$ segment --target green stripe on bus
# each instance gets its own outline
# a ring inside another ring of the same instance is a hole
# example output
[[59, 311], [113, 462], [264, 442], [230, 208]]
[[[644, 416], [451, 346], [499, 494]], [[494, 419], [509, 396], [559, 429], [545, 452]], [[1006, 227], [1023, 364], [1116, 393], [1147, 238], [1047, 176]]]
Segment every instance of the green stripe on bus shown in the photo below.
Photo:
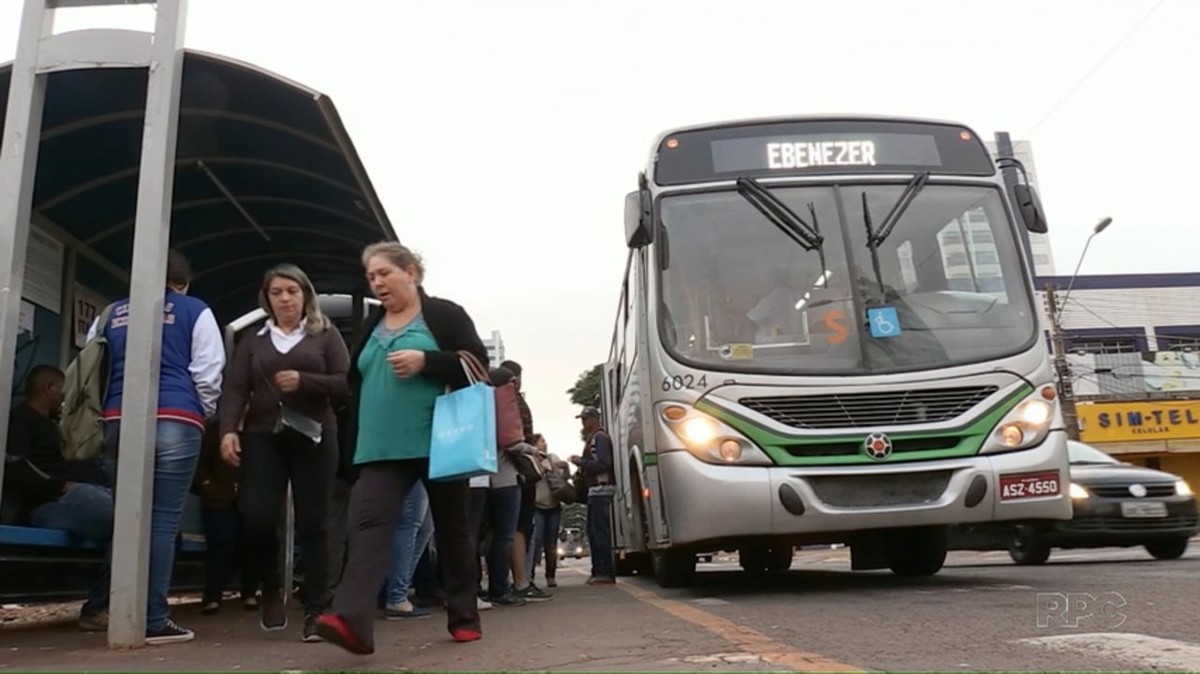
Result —
[[642, 464], [643, 468], [658, 465], [658, 455], [654, 454], [642, 453]]
[[941, 440], [945, 442], [956, 440], [955, 445], [943, 448], [897, 452], [884, 461], [870, 458], [860, 450], [854, 453], [828, 456], [794, 456], [788, 450], [788, 446], [851, 445], [859, 447], [871, 430], [866, 428], [859, 434], [818, 437], [791, 437], [778, 434], [734, 413], [702, 400], [696, 405], [697, 409], [717, 418], [740, 432], [763, 449], [778, 466], [816, 466], [895, 463], [964, 457], [976, 455], [982, 447], [987, 437], [1003, 417], [1023, 399], [1035, 390], [1027, 384], [999, 403], [969, 425], [954, 429], [932, 432], [890, 433], [889, 437], [897, 446], [913, 441]]

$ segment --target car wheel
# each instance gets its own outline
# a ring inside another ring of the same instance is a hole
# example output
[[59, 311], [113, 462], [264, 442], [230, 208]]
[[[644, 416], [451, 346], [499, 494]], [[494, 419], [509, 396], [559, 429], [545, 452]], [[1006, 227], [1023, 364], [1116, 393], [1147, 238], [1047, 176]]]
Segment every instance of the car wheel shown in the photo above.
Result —
[[1008, 547], [1010, 556], [1017, 565], [1042, 565], [1047, 561], [1051, 553], [1051, 547], [1037, 535], [1033, 528], [1026, 526], [1017, 526], [1010, 537]]
[[1154, 557], [1161, 560], [1166, 560], [1177, 559], [1183, 556], [1187, 549], [1189, 543], [1189, 539], [1184, 537], [1154, 542], [1144, 545], [1148, 552]]

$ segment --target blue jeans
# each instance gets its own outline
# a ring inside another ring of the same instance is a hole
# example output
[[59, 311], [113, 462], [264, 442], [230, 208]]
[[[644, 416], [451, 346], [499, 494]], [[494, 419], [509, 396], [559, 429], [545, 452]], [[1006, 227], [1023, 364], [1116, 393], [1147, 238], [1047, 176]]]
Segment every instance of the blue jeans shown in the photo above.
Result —
[[[202, 435], [200, 428], [188, 423], [164, 420], [159, 420], [157, 424], [150, 531], [150, 547], [146, 626], [148, 631], [162, 630], [170, 616], [168, 599], [181, 519], [199, 458]], [[108, 422], [105, 431], [105, 451], [109, 476], [116, 477], [115, 465], [119, 443], [120, 422]], [[107, 586], [101, 595], [96, 587], [83, 610], [86, 615], [108, 608], [108, 591]]]
[[31, 514], [31, 524], [35, 527], [64, 530], [74, 537], [82, 540], [107, 544], [112, 537], [114, 504], [113, 494], [110, 488], [91, 484], [79, 483], [74, 485], [57, 500], [37, 507]]
[[387, 582], [387, 605], [394, 606], [404, 603], [407, 599], [408, 593], [418, 561], [423, 554], [433, 535], [433, 523], [428, 497], [423, 485], [418, 481], [414, 485], [405, 500], [393, 540], [393, 571]]
[[557, 546], [562, 514], [561, 508], [547, 509], [536, 508], [534, 515], [534, 531], [529, 543], [528, 549], [527, 574], [532, 583], [534, 576], [534, 570], [543, 551], [546, 559], [545, 578], [554, 578], [556, 574]]
[[497, 598], [507, 595], [511, 590], [510, 573], [511, 569], [509, 553], [516, 532], [519, 515], [521, 494], [519, 486], [493, 488], [487, 491], [487, 505], [491, 526], [492, 543], [486, 554], [487, 559], [489, 587], [489, 597]]
[[615, 578], [615, 567], [612, 550], [611, 520], [610, 515], [612, 500], [612, 495], [599, 495], [589, 494], [587, 508], [587, 528], [592, 566], [591, 575], [596, 578]]

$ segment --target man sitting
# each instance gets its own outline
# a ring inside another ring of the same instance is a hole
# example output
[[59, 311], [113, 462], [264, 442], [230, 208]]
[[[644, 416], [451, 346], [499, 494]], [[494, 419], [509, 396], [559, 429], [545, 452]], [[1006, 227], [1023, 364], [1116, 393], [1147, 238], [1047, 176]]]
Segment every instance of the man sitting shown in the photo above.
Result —
[[105, 483], [99, 461], [70, 461], [64, 458], [62, 451], [63, 440], [57, 422], [63, 401], [64, 374], [55, 367], [40, 365], [33, 368], [26, 380], [24, 401], [11, 410], [8, 432], [8, 446], [5, 488], [15, 493], [30, 524], [35, 527], [64, 530], [77, 539], [102, 543], [111, 539], [113, 525], [113, 496], [111, 490], [101, 485]]

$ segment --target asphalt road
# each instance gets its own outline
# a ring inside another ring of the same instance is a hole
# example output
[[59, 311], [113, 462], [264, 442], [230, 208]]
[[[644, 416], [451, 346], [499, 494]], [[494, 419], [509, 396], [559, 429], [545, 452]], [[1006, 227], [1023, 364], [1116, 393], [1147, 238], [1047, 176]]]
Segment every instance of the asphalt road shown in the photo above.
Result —
[[[1200, 544], [1195, 544], [1183, 560], [1157, 562], [1139, 548], [1057, 552], [1046, 566], [1032, 568], [1013, 566], [1005, 553], [954, 552], [940, 575], [922, 580], [899, 579], [886, 572], [850, 572], [846, 550], [808, 550], [798, 553], [791, 573], [751, 579], [726, 560], [702, 565], [696, 587], [667, 591], [642, 578], [623, 579], [617, 587], [583, 586], [587, 560], [571, 563], [576, 570], [564, 570], [553, 601], [484, 613], [485, 640], [463, 646], [449, 641], [441, 613], [418, 621], [377, 623], [378, 653], [363, 659], [325, 645], [298, 642], [299, 614], [286, 632], [267, 635], [258, 630], [255, 615], [238, 611], [233, 603], [217, 617], [201, 617], [193, 605], [176, 609], [176, 620], [196, 630], [199, 639], [191, 643], [129, 651], [107, 651], [103, 635], [78, 634], [69, 624], [31, 629], [0, 629], [0, 671], [328, 671], [332, 670], [669, 671], [993, 670], [1026, 671], [1200, 670], [1200, 633], [1195, 618], [1200, 589]], [[1055, 600], [1071, 599], [1068, 611], [1052, 611]]]

